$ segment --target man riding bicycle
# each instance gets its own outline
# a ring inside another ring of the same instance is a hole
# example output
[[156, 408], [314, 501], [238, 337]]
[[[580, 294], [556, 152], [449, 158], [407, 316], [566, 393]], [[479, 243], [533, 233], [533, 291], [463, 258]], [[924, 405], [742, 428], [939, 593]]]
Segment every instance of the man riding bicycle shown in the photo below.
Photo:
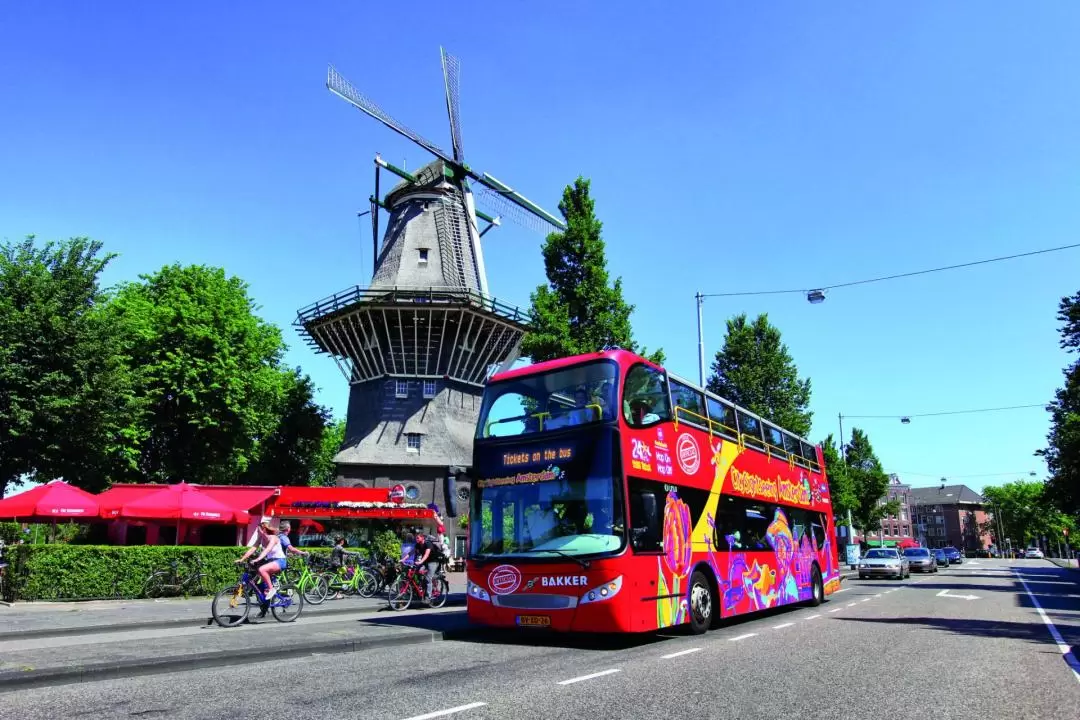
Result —
[[432, 595], [434, 579], [438, 572], [442, 561], [442, 550], [438, 543], [433, 542], [422, 533], [418, 533], [416, 537], [415, 562], [415, 567], [426, 567], [426, 591], [429, 602]]

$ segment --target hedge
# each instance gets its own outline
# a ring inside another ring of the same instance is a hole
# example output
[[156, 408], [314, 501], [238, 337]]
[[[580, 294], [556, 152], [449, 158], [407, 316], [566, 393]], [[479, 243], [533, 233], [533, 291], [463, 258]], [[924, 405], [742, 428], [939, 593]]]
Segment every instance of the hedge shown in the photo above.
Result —
[[[196, 559], [200, 560], [205, 574], [203, 586], [205, 594], [211, 594], [237, 579], [239, 571], [235, 561], [246, 549], [241, 547], [167, 546], [103, 546], [53, 544], [8, 546], [5, 555], [10, 565], [4, 587], [5, 600], [61, 600], [128, 599], [142, 597], [143, 587], [151, 574], [158, 570], [171, 571], [170, 562], [178, 561], [177, 574], [181, 580], [193, 569]], [[308, 553], [329, 556], [330, 548], [302, 548]], [[366, 557], [366, 549], [348, 549]]]

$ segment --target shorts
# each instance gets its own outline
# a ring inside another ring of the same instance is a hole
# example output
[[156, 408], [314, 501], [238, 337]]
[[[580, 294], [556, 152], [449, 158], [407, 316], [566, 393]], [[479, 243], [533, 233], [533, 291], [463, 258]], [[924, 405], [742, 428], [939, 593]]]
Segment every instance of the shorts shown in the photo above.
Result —
[[263, 565], [268, 566], [276, 563], [280, 571], [284, 571], [286, 569], [287, 563], [286, 559], [281, 558], [274, 559], [264, 560]]

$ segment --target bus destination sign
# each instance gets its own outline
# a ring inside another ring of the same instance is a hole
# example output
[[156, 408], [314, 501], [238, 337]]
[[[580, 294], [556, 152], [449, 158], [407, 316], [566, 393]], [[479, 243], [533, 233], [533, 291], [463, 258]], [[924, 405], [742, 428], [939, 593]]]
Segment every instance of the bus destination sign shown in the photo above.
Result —
[[553, 447], [530, 451], [515, 451], [507, 452], [502, 455], [502, 463], [504, 467], [513, 467], [546, 462], [555, 462], [560, 461], [564, 462], [573, 458], [573, 448], [568, 446]]

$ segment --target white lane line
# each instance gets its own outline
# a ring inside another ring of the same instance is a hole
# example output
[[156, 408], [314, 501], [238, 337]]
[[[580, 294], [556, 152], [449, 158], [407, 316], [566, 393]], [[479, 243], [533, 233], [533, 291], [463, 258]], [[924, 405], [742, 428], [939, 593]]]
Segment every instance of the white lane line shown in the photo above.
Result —
[[567, 685], [604, 676], [620, 672], [620, 669], [610, 669], [607, 670], [558, 682], [557, 685]]
[[839, 611], [843, 608], [834, 608], [827, 611], [830, 613], [834, 613]]
[[729, 637], [729, 641], [734, 642], [749, 638], [758, 634], [756, 633], [747, 633], [736, 637], [730, 638]]
[[772, 629], [777, 630], [792, 626], [795, 624], [792, 622], [787, 622], [789, 623], [784, 623], [773, 627]]
[[874, 597], [881, 597], [882, 595], [882, 593], [877, 593], [879, 594], [874, 595]]
[[859, 602], [865, 602], [869, 601], [874, 598], [866, 597], [868, 598], [864, 598]]
[[405, 720], [429, 720], [450, 715], [484, 706], [487, 704], [483, 702], [477, 702], [452, 708], [433, 712], [408, 718]]
[[699, 647], [696, 647], [685, 650], [662, 656], [662, 659], [670, 659], [682, 656], [703, 650]]
[[805, 618], [807, 621], [819, 618], [822, 616], [820, 614], [816, 614]]
[[1018, 578], [1022, 584], [1033, 604], [1057, 645], [1065, 661], [1069, 666], [1078, 682], [1080, 682], [1080, 663], [1072, 651], [1072, 648], [1066, 643], [1057, 629], [1039, 603], [1036, 597], [1030, 589], [1026, 581], [1017, 573]]
[[831, 594], [836, 594], [850, 590], [852, 588], [842, 588], [840, 589], [835, 591]]
[[856, 605], [856, 602], [854, 602], [847, 604], [846, 607], [852, 607]]

